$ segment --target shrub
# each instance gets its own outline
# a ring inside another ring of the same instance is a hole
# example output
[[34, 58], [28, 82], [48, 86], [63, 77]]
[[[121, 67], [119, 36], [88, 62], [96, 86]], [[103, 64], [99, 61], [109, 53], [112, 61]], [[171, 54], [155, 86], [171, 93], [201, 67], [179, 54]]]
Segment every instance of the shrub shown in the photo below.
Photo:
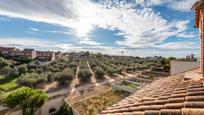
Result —
[[0, 57], [0, 69], [6, 67], [4, 66], [8, 66], [8, 64], [6, 60], [4, 58]]
[[48, 82], [53, 82], [55, 80], [54, 75], [55, 74], [51, 72], [47, 72], [46, 74]]
[[73, 80], [74, 76], [73, 71], [70, 69], [65, 69], [64, 71], [56, 73], [55, 77], [55, 81], [56, 80], [62, 84], [64, 84], [68, 82], [69, 81]]
[[70, 68], [77, 67], [76, 64], [72, 62], [73, 63], [69, 63], [68, 66]]
[[78, 73], [78, 77], [79, 77], [81, 82], [85, 82], [90, 81], [90, 76], [91, 78], [92, 74], [88, 69], [80, 69]]
[[1, 74], [9, 74], [13, 69], [10, 67], [6, 67], [8, 66], [4, 67], [4, 68], [0, 70]]
[[105, 74], [104, 70], [102, 68], [98, 67], [97, 67], [95, 71], [95, 76], [98, 78], [103, 78], [103, 77]]
[[43, 71], [49, 71], [49, 66], [47, 65], [43, 65], [42, 67]]
[[35, 69], [39, 66], [37, 65], [33, 62], [29, 64], [28, 65], [28, 70]]
[[20, 74], [25, 74], [28, 70], [26, 65], [25, 64], [18, 66], [19, 75]]
[[117, 71], [118, 74], [121, 74], [123, 70], [122, 68], [118, 68]]
[[73, 72], [76, 72], [77, 68], [77, 67], [76, 63], [72, 63], [74, 62], [68, 64], [69, 69], [70, 68], [72, 68]]
[[56, 115], [74, 115], [73, 112], [72, 108], [67, 104], [64, 104], [64, 105], [60, 107], [60, 109], [57, 113]]
[[46, 76], [42, 74], [32, 73], [26, 73], [26, 74], [21, 76], [21, 77], [17, 79], [17, 83], [20, 85], [22, 85], [30, 87], [36, 87], [36, 86], [44, 84], [47, 80], [47, 77]]
[[13, 69], [6, 75], [9, 77], [18, 77], [20, 75], [18, 70], [17, 69]]
[[115, 70], [111, 67], [107, 67], [106, 69], [106, 73], [111, 76], [115, 73]]

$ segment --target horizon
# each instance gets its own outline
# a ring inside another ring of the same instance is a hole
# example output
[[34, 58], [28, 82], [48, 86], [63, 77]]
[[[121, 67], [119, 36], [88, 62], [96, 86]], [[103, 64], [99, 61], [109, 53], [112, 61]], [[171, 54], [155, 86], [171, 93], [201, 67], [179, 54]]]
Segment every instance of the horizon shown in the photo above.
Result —
[[136, 56], [141, 57], [156, 56], [154, 55], [165, 57], [185, 57], [186, 55], [195, 54], [195, 56], [199, 58], [199, 50], [200, 46], [199, 31], [198, 29], [193, 28], [194, 22], [194, 11], [190, 11], [191, 5], [198, 0], [168, 0], [170, 1], [162, 0], [133, 0], [127, 1], [123, 0], [121, 1], [117, 0], [112, 2], [108, 0], [62, 0], [58, 1], [52, 0], [42, 0], [28, 1], [24, 0], [20, 1], [2, 0], [0, 3], [0, 46], [16, 47], [20, 49], [29, 48], [33, 48], [37, 50], [47, 50], [67, 52], [73, 52], [88, 51], [94, 53], [100, 53], [112, 55], [121, 55], [122, 50], [125, 56]]

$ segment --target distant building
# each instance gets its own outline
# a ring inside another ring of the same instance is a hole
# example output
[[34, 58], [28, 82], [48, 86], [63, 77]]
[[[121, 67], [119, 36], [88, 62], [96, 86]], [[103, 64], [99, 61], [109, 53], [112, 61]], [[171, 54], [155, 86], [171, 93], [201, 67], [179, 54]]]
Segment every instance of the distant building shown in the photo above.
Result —
[[32, 58], [30, 59], [35, 59], [37, 55], [35, 50], [33, 49], [24, 49], [23, 52], [25, 57]]
[[57, 58], [61, 58], [62, 57], [62, 53], [59, 51], [57, 52], [55, 52], [55, 56], [56, 60]]
[[195, 56], [193, 55], [195, 54], [191, 54], [190, 59], [191, 60], [196, 60]]
[[5, 56], [7, 57], [16, 58], [25, 58], [34, 59], [38, 59], [46, 61], [52, 61], [56, 59], [57, 58], [61, 58], [62, 54], [60, 51], [56, 52], [50, 51], [35, 51], [35, 49], [26, 49], [22, 50], [12, 47], [0, 47], [0, 53]]
[[197, 61], [197, 58], [195, 58], [194, 54], [190, 54], [192, 55], [187, 55], [185, 60], [188, 61]]
[[17, 51], [17, 49], [13, 47], [0, 47], [0, 51], [2, 55], [8, 55], [13, 52]]
[[36, 51], [36, 58], [42, 60], [46, 60], [51, 61], [55, 60], [55, 52], [51, 51]]

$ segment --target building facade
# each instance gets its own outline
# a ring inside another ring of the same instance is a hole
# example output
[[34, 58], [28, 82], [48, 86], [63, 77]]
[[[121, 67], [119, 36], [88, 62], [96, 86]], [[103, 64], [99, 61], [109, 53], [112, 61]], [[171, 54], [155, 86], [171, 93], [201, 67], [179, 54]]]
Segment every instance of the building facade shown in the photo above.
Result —
[[40, 60], [46, 60], [51, 61], [55, 60], [55, 52], [51, 51], [36, 51], [36, 58]]
[[201, 53], [200, 58], [200, 70], [202, 74], [203, 78], [204, 76], [204, 0], [200, 0], [198, 1], [192, 6], [192, 10], [196, 11], [195, 12], [195, 21], [194, 26], [195, 28], [199, 28], [200, 32], [200, 45], [201, 43], [200, 48]]
[[59, 51], [57, 52], [55, 52], [55, 56], [56, 60], [57, 58], [61, 58], [62, 57], [62, 53]]
[[37, 59], [47, 61], [52, 61], [58, 58], [61, 58], [62, 54], [62, 53], [58, 51], [59, 52], [47, 51], [35, 51], [35, 49], [27, 49], [21, 50], [16, 48], [10, 47], [0, 47], [0, 54], [1, 54], [6, 57], [17, 58], [26, 58], [30, 59], [34, 60], [32, 59]]

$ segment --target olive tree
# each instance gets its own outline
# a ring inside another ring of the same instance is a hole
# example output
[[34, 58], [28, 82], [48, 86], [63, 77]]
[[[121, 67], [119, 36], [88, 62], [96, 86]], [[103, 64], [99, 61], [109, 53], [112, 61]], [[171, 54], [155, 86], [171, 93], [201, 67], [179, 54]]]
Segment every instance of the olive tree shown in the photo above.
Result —
[[42, 90], [37, 89], [33, 89], [25, 87], [20, 89], [19, 89], [13, 92], [8, 95], [3, 99], [3, 103], [8, 107], [10, 108], [19, 107], [22, 109], [23, 115], [34, 115], [34, 111], [41, 107], [46, 101], [48, 98], [47, 94]]
[[25, 64], [18, 66], [19, 75], [20, 74], [25, 74], [28, 70], [26, 65]]
[[80, 69], [78, 73], [78, 77], [80, 78], [80, 81], [84, 83], [85, 82], [91, 81], [90, 80], [91, 75], [92, 77], [92, 73], [87, 69]]
[[98, 66], [95, 70], [95, 76], [100, 79], [104, 77], [105, 73], [103, 69], [99, 67]]
[[17, 83], [20, 85], [22, 85], [30, 87], [35, 87], [39, 85], [43, 85], [47, 80], [47, 76], [43, 75], [45, 74], [31, 73], [27, 73], [23, 75], [17, 79]]
[[115, 70], [111, 67], [107, 67], [106, 72], [108, 75], [112, 76], [115, 72]]
[[64, 71], [56, 73], [55, 77], [55, 81], [56, 79], [59, 83], [64, 84], [74, 79], [74, 75], [72, 70], [70, 69], [65, 69]]

